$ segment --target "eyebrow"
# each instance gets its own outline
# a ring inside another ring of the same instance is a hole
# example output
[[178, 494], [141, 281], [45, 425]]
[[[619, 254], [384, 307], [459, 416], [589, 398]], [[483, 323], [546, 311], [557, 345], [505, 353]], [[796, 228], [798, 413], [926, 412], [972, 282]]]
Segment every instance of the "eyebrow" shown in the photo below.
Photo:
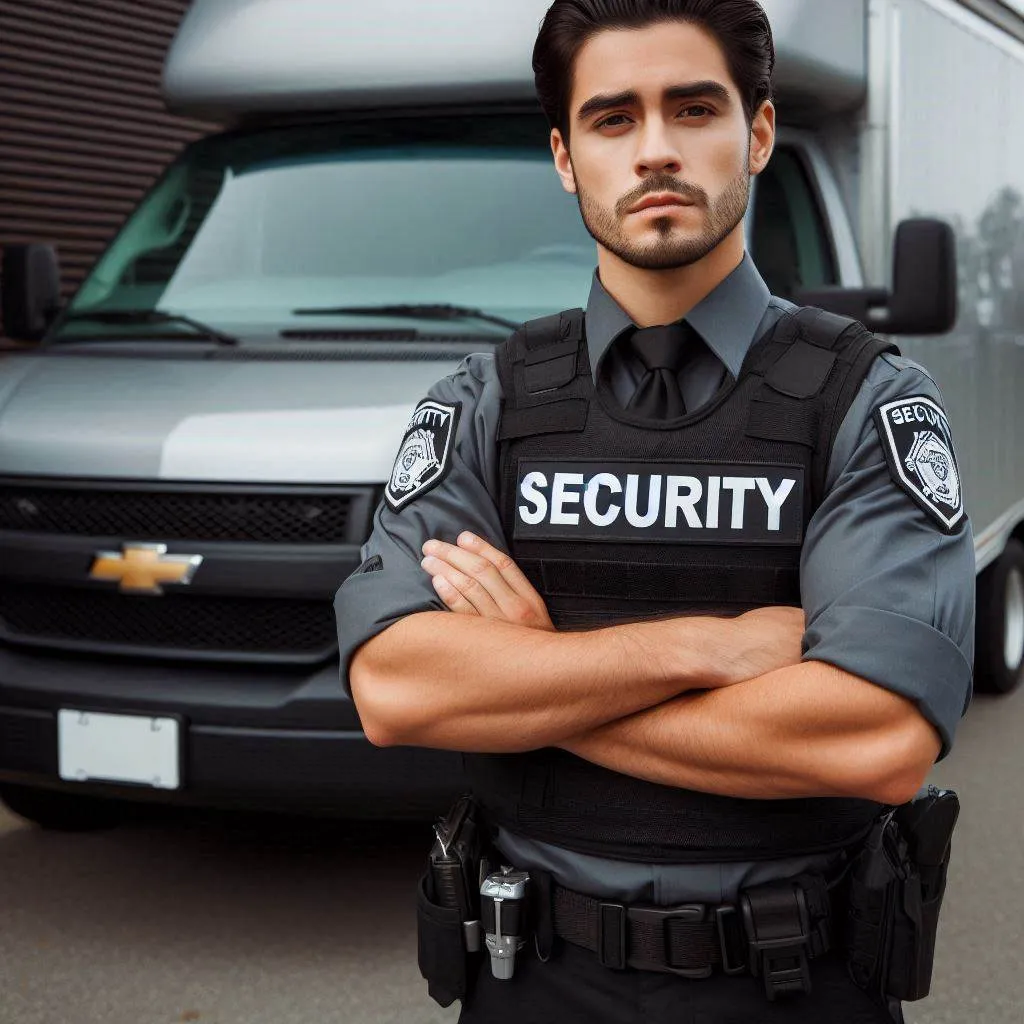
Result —
[[[701, 98], [711, 98], [725, 104], [729, 104], [730, 98], [728, 90], [719, 82], [710, 80], [669, 87], [664, 92], [664, 100], [668, 101]], [[610, 109], [625, 106], [635, 107], [640, 105], [640, 95], [634, 90], [629, 90], [614, 94], [600, 94], [590, 98], [582, 105], [577, 115], [578, 121], [585, 121], [594, 115]]]

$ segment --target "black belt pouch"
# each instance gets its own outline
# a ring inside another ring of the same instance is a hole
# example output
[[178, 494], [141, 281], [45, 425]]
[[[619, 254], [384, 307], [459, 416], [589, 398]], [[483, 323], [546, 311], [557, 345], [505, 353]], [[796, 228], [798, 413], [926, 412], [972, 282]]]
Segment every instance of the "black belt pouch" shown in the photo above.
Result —
[[418, 962], [421, 974], [427, 981], [429, 995], [443, 1007], [448, 1007], [457, 999], [465, 999], [469, 988], [469, 972], [471, 965], [475, 970], [477, 956], [468, 954], [465, 946], [462, 914], [458, 908], [447, 908], [435, 902], [432, 882], [429, 870], [419, 879], [417, 895]]
[[853, 982], [883, 1003], [888, 999], [913, 1001], [925, 998], [930, 990], [939, 915], [946, 885], [951, 835], [959, 807], [955, 793], [929, 788], [925, 795], [880, 819], [853, 864], [850, 877], [846, 941], [848, 969]]

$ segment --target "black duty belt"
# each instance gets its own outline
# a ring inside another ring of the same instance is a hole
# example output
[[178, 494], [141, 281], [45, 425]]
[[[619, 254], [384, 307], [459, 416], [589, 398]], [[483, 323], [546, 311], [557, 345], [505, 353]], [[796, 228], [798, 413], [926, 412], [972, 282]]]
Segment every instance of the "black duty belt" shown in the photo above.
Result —
[[707, 978], [718, 970], [730, 975], [749, 974], [763, 978], [769, 1000], [781, 993], [811, 990], [808, 961], [828, 952], [832, 944], [832, 919], [839, 920], [838, 896], [832, 894], [823, 876], [807, 874], [742, 890], [737, 904], [690, 903], [673, 906], [628, 905], [589, 897], [552, 883], [553, 931], [567, 941], [596, 953], [601, 963], [612, 969], [632, 968], [673, 973], [692, 978]]

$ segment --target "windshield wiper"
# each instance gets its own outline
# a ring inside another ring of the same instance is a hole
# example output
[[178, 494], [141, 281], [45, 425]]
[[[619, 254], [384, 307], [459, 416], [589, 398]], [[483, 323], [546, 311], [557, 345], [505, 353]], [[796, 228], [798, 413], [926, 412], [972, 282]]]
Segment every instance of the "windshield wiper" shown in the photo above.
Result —
[[448, 304], [396, 304], [375, 306], [357, 306], [297, 309], [293, 311], [293, 315], [324, 315], [376, 316], [439, 321], [474, 320], [490, 323], [513, 331], [522, 327], [521, 323], [500, 317], [475, 308]]
[[196, 331], [196, 340], [209, 339], [223, 345], [239, 345], [239, 339], [190, 317], [186, 315], [153, 309], [149, 310], [138, 309], [136, 310], [104, 310], [71, 312], [64, 317], [62, 323], [87, 320], [110, 324], [138, 325], [179, 323], [190, 327]]

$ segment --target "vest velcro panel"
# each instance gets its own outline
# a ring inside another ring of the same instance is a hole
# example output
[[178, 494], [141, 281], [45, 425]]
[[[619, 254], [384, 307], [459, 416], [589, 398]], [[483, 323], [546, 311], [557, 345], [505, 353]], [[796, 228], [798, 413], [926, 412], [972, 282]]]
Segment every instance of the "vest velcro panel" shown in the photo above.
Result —
[[541, 578], [546, 595], [561, 597], [613, 598], [641, 602], [656, 593], [659, 601], [669, 601], [681, 607], [694, 605], [693, 594], [700, 592], [702, 606], [726, 604], [766, 606], [782, 603], [799, 587], [799, 572], [791, 568], [767, 568], [755, 571], [741, 565], [716, 567], [716, 572], [710, 580], [706, 569], [677, 563], [621, 562], [545, 559], [524, 559], [519, 565], [530, 578]]

